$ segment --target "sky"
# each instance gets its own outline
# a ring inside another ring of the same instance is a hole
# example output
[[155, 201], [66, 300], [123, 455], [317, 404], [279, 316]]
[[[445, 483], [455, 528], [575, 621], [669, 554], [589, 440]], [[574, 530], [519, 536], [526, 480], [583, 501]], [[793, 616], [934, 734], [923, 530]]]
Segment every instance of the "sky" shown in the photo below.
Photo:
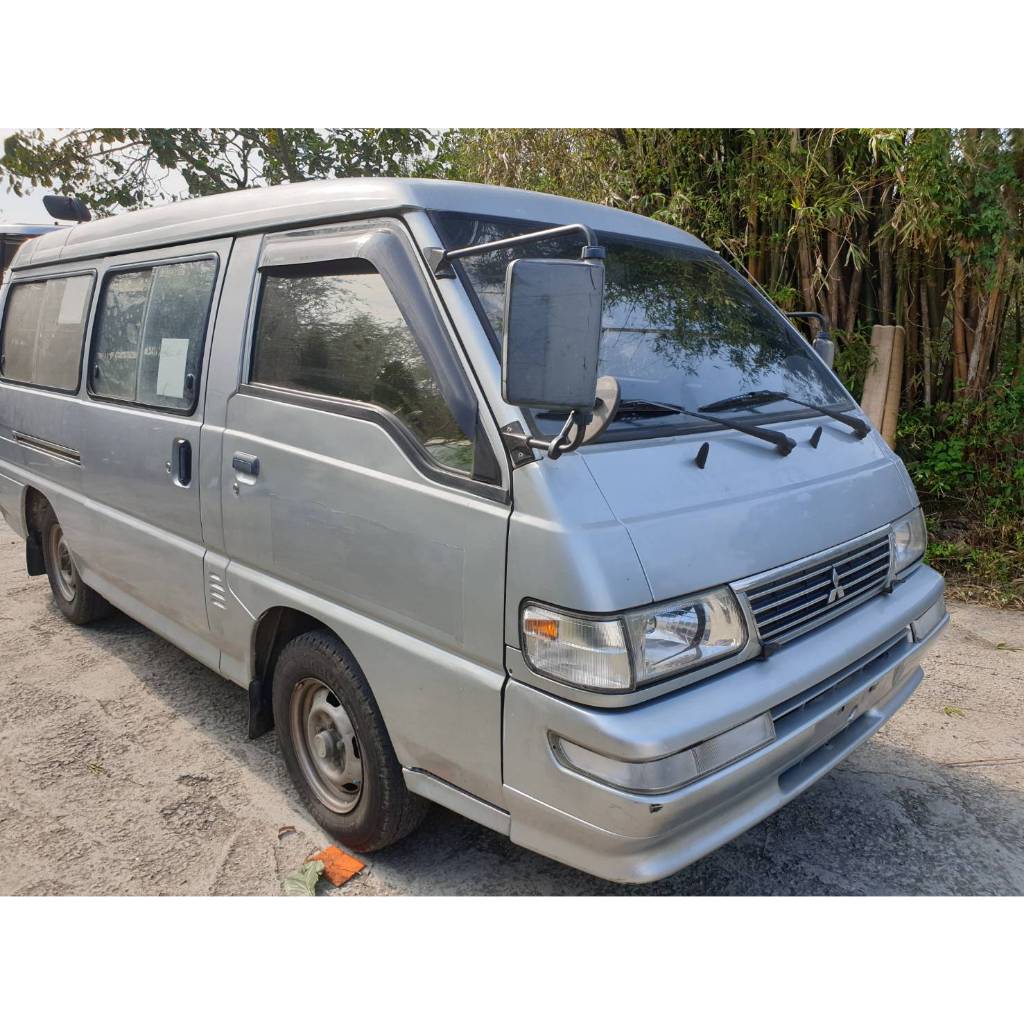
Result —
[[[46, 190], [40, 189], [24, 197], [19, 197], [0, 185], [0, 223], [37, 224], [49, 224], [54, 222], [46, 213], [42, 203], [42, 198]], [[18, 129], [2, 127], [0, 131], [0, 139], [4, 139]]]
[[18, 197], [4, 188], [0, 188], [0, 223], [37, 224], [49, 224], [53, 222], [44, 209], [42, 202], [42, 197], [47, 190], [41, 189], [23, 197]]

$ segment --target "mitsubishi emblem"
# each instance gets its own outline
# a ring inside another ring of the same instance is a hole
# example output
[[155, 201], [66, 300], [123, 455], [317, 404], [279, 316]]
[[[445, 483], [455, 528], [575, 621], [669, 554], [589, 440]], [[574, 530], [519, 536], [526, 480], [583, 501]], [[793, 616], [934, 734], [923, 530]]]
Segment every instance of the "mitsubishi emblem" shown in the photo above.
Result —
[[831, 577], [832, 587], [827, 599], [827, 605], [831, 605], [844, 598], [845, 591], [840, 581], [840, 576], [837, 569], [833, 565]]

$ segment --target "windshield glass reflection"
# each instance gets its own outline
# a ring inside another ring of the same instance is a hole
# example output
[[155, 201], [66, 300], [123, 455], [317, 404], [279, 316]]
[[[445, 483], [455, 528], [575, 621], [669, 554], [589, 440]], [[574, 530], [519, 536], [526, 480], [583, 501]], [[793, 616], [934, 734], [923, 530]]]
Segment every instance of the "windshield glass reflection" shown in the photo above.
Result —
[[[841, 408], [849, 406], [845, 393], [800, 337], [757, 292], [730, 271], [721, 259], [706, 250], [606, 234], [600, 241], [607, 247], [605, 307], [599, 373], [617, 376], [625, 399], [666, 403], [693, 408], [751, 390], [784, 391], [805, 402]], [[497, 340], [501, 337], [506, 269], [510, 259], [526, 257], [577, 258], [581, 242], [571, 237], [546, 240], [524, 247], [463, 258], [462, 266]], [[434, 214], [446, 247], [468, 246], [550, 226], [520, 221], [491, 221], [460, 214]], [[683, 413], [658, 419], [658, 427], [692, 425], [693, 421]], [[722, 415], [747, 419], [765, 415], [749, 409]], [[799, 410], [784, 401], [766, 410], [774, 413]], [[636, 423], [622, 421], [615, 429], [635, 428]]]

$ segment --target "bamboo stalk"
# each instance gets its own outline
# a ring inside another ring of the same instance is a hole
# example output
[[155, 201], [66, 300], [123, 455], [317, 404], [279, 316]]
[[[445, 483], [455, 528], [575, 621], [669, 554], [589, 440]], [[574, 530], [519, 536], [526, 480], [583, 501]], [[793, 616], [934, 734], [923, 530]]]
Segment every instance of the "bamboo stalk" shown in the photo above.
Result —
[[924, 401], [925, 407], [931, 407], [933, 403], [933, 392], [932, 369], [927, 288], [924, 278], [922, 277], [920, 285], [921, 341]]
[[974, 399], [980, 397], [988, 378], [991, 357], [997, 334], [996, 327], [998, 320], [1002, 297], [1003, 280], [1005, 276], [1009, 257], [1009, 240], [1004, 237], [998, 256], [991, 289], [984, 295], [975, 329], [975, 339], [968, 366], [968, 391]]
[[953, 342], [955, 393], [959, 393], [966, 385], [968, 367], [966, 345], [966, 326], [964, 318], [964, 269], [962, 260], [958, 257], [954, 259], [953, 300], [952, 316], [953, 322]]

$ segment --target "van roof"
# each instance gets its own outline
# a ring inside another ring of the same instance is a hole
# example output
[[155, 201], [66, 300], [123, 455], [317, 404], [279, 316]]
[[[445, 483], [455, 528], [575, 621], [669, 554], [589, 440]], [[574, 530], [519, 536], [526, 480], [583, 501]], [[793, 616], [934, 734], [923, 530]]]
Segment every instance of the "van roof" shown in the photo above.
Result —
[[652, 219], [608, 207], [536, 192], [452, 181], [404, 178], [350, 178], [271, 186], [204, 197], [109, 217], [52, 231], [23, 243], [16, 256], [12, 268], [82, 259], [197, 240], [317, 223], [357, 216], [413, 210], [436, 210], [555, 223], [583, 222], [594, 229], [704, 247], [700, 241], [688, 233]]

